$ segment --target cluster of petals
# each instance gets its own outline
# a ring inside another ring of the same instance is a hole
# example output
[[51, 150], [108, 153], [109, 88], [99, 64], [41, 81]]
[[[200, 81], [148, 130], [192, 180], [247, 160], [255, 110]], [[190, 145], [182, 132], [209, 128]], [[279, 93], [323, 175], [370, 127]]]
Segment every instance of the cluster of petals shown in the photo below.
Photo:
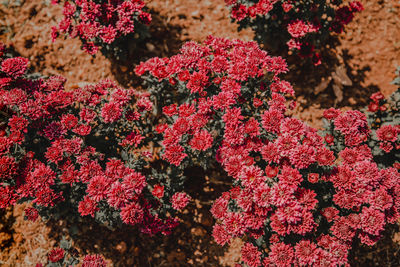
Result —
[[57, 1], [56, 4], [63, 4], [63, 18], [58, 25], [52, 27], [52, 35], [53, 41], [61, 34], [66, 34], [73, 38], [79, 37], [83, 42], [83, 47], [85, 51], [91, 54], [95, 54], [101, 47], [112, 43], [122, 36], [134, 33], [136, 23], [149, 24], [151, 21], [151, 15], [143, 10], [145, 3], [140, 0], [132, 1], [128, 0], [120, 1], [110, 1], [101, 4], [93, 0], [82, 0], [80, 1]]
[[[270, 86], [274, 88], [274, 92], [268, 104], [274, 107], [279, 115], [286, 109], [285, 102], [285, 95], [292, 95], [294, 92], [290, 85], [280, 80], [278, 75], [287, 71], [286, 63], [280, 58], [269, 56], [266, 52], [261, 50], [255, 42], [246, 42], [239, 40], [231, 40], [209, 36], [203, 44], [188, 42], [181, 48], [180, 53], [170, 58], [153, 58], [136, 66], [135, 73], [147, 79], [148, 75], [168, 84], [177, 91], [186, 91], [189, 96], [185, 102], [166, 106], [161, 109], [169, 122], [162, 128], [164, 152], [162, 157], [173, 165], [180, 166], [184, 160], [203, 153], [215, 153], [215, 146], [218, 136], [222, 136], [226, 143], [233, 145], [243, 145], [248, 138], [255, 138], [260, 132], [262, 124], [255, 119], [243, 122], [241, 97], [245, 92], [256, 96], [259, 92], [247, 86], [251, 81], [258, 81], [260, 90], [266, 91], [264, 83], [259, 83], [259, 78], [270, 72], [272, 77]], [[222, 129], [213, 121], [218, 118], [222, 118], [222, 123], [226, 126]], [[251, 110], [265, 108], [264, 104], [255, 106], [246, 107]]]
[[319, 54], [313, 51], [315, 46], [320, 46], [332, 32], [341, 33], [346, 25], [352, 21], [355, 15], [354, 14], [363, 10], [362, 4], [358, 1], [351, 1], [345, 4], [340, 1], [321, 1], [309, 3], [305, 2], [270, 0], [225, 0], [226, 5], [230, 8], [231, 14], [231, 18], [237, 21], [241, 27], [250, 27], [256, 31], [256, 39], [263, 40], [270, 35], [274, 37], [274, 41], [279, 38], [288, 45], [289, 49], [297, 51], [301, 57], [311, 57], [314, 64], [318, 66], [321, 62]]
[[[0, 97], [1, 109], [10, 115], [5, 122], [5, 132], [0, 138], [0, 207], [5, 208], [15, 204], [18, 200], [31, 201], [35, 207], [26, 209], [25, 214], [28, 219], [33, 221], [38, 218], [40, 210], [58, 205], [65, 200], [66, 193], [65, 188], [79, 189], [80, 193], [73, 202], [78, 213], [82, 216], [90, 216], [94, 217], [106, 207], [112, 208], [119, 213], [121, 222], [131, 225], [137, 225], [142, 231], [153, 234], [159, 232], [169, 232], [177, 223], [173, 220], [164, 221], [158, 217], [159, 203], [163, 197], [163, 191], [153, 195], [147, 191], [150, 187], [147, 177], [128, 163], [129, 159], [117, 154], [110, 155], [103, 152], [110, 148], [131, 150], [140, 149], [142, 154], [152, 158], [151, 153], [138, 145], [143, 144], [144, 135], [152, 127], [145, 124], [147, 115], [152, 111], [153, 107], [148, 95], [131, 89], [127, 90], [119, 87], [112, 80], [105, 80], [93, 85], [89, 85], [70, 91], [64, 89], [65, 79], [59, 75], [48, 78], [30, 79], [25, 74], [28, 61], [21, 58], [0, 59], [0, 78], [10, 78], [9, 82], [0, 88]], [[174, 208], [182, 209], [190, 199], [187, 195], [178, 195], [171, 200]], [[208, 145], [198, 140], [198, 149], [204, 149]], [[143, 156], [134, 156], [144, 161]], [[200, 139], [205, 136], [201, 132]]]

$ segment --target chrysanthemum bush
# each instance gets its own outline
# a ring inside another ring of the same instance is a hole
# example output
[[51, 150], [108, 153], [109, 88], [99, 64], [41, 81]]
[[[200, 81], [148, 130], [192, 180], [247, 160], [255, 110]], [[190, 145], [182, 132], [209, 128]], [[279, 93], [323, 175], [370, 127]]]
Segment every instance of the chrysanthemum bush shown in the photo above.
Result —
[[[30, 201], [35, 205], [27, 211], [27, 217], [35, 218], [37, 210], [43, 218], [71, 218], [75, 215], [90, 216], [105, 224], [113, 226], [122, 224], [135, 225], [143, 232], [151, 234], [159, 232], [168, 233], [177, 223], [174, 215], [188, 203], [189, 197], [182, 191], [183, 177], [179, 171], [161, 160], [157, 160], [155, 131], [153, 131], [153, 105], [147, 94], [121, 88], [111, 81], [107, 80], [70, 91], [65, 90], [63, 86], [65, 79], [59, 76], [35, 79], [31, 79], [25, 74], [29, 61], [21, 57], [7, 58], [5, 53], [0, 60], [0, 98], [2, 121], [0, 135], [0, 207], [4, 208], [19, 202]], [[71, 214], [71, 209], [79, 212]]]
[[[246, 237], [247, 241], [242, 249], [242, 261], [249, 266], [288, 266], [292, 265], [335, 266], [348, 265], [348, 252], [355, 241], [373, 246], [382, 236], [386, 226], [397, 222], [399, 218], [400, 198], [399, 175], [400, 142], [399, 138], [400, 130], [398, 121], [383, 125], [373, 130], [368, 126], [366, 115], [359, 111], [351, 111], [343, 112], [332, 108], [325, 111], [324, 116], [328, 121], [326, 130], [321, 135], [296, 119], [287, 117], [279, 120], [276, 125], [274, 138], [261, 134], [258, 138], [265, 140], [261, 146], [249, 149], [243, 148], [241, 153], [252, 158], [248, 163], [243, 163], [236, 174], [232, 173], [236, 186], [218, 198], [211, 210], [218, 222], [214, 227], [213, 234], [217, 242], [222, 245], [229, 243], [233, 237]], [[229, 172], [231, 151], [223, 159], [224, 168]], [[264, 120], [262, 115], [259, 120]]]
[[239, 24], [239, 29], [250, 27], [255, 31], [255, 37], [258, 42], [271, 45], [275, 47], [281, 47], [286, 44], [288, 48], [303, 57], [312, 57], [314, 64], [318, 65], [320, 62], [320, 56], [317, 50], [324, 46], [329, 37], [334, 33], [341, 33], [344, 29], [345, 25], [351, 22], [355, 13], [364, 9], [359, 1], [354, 1], [348, 2], [340, 0], [328, 1], [316, 1], [308, 0], [304, 1], [290, 0], [225, 0], [226, 5], [230, 8], [231, 14], [231, 18]]
[[[261, 50], [255, 42], [247, 42], [210, 37], [202, 45], [194, 42], [187, 42], [181, 49], [179, 54], [170, 58], [154, 58], [140, 64], [136, 69], [136, 73], [144, 78], [149, 89], [157, 103], [163, 102], [160, 108], [164, 115], [165, 123], [157, 125], [157, 131], [163, 134], [163, 158], [172, 164], [184, 168], [191, 164], [198, 164], [207, 169], [214, 160], [220, 160], [223, 146], [235, 146], [253, 142], [262, 129], [256, 120], [250, 119], [243, 122], [242, 120], [260, 112], [270, 106], [279, 112], [285, 109], [286, 96], [291, 97], [294, 93], [290, 84], [279, 79], [278, 75], [287, 71], [286, 63], [282, 58], [269, 56], [266, 52]], [[270, 114], [272, 119], [280, 114]], [[178, 98], [174, 101], [174, 94], [178, 94]], [[244, 160], [239, 156], [238, 161]]]
[[[134, 71], [147, 82], [148, 94], [120, 88], [108, 80], [71, 91], [64, 90], [62, 77], [32, 79], [24, 75], [29, 61], [23, 58], [2, 58], [0, 65], [1, 110], [4, 121], [1, 127], [0, 148], [0, 208], [24, 201], [32, 201], [35, 207], [26, 209], [26, 218], [34, 220], [40, 215], [46, 216], [62, 215], [64, 205], [75, 207], [82, 216], [90, 216], [109, 224], [124, 223], [137, 226], [144, 233], [169, 232], [176, 224], [173, 211], [184, 209], [190, 198], [183, 190], [183, 169], [193, 165], [224, 170], [233, 180], [233, 187], [216, 200], [211, 210], [217, 221], [212, 233], [217, 243], [225, 245], [235, 236], [247, 240], [242, 249], [242, 261], [249, 266], [332, 265], [348, 265], [348, 253], [354, 241], [372, 245], [381, 237], [387, 225], [398, 221], [400, 202], [398, 95], [387, 103], [380, 94], [373, 94], [368, 116], [360, 111], [342, 111], [332, 108], [325, 111], [326, 129], [321, 133], [293, 117], [287, 115], [287, 111], [295, 106], [293, 88], [278, 76], [288, 70], [281, 57], [271, 57], [254, 42], [209, 37], [203, 44], [187, 42], [178, 55], [169, 58], [154, 58], [140, 64]], [[156, 159], [152, 152], [159, 142], [163, 147], [161, 159]]]
[[127, 52], [131, 51], [137, 41], [144, 38], [147, 34], [147, 30], [145, 26], [151, 22], [151, 15], [144, 11], [145, 7], [145, 3], [140, 0], [119, 0], [115, 1], [93, 0], [78, 0], [74, 1], [64, 0], [51, 0], [55, 4], [63, 5], [63, 17], [58, 26], [52, 26], [52, 34], [53, 42], [59, 35], [63, 35], [73, 38], [79, 38], [82, 42], [82, 48], [91, 55], [96, 54], [99, 49], [107, 56], [113, 56], [119, 59], [124, 58]]
[[[387, 124], [371, 130], [365, 114], [359, 111], [342, 112], [332, 108], [325, 111], [326, 129], [322, 134], [295, 118], [286, 115], [287, 109], [293, 107], [293, 102], [287, 101], [294, 94], [290, 84], [279, 79], [278, 74], [287, 71], [285, 62], [281, 58], [271, 57], [253, 42], [246, 42], [209, 37], [202, 45], [192, 42], [185, 44], [177, 56], [162, 59], [154, 58], [137, 66], [136, 73], [143, 76], [155, 92], [159, 86], [184, 93], [184, 98], [163, 108], [167, 121], [158, 127], [163, 134], [164, 158], [172, 164], [184, 167], [190, 164], [199, 164], [206, 168], [214, 167], [215, 159], [233, 180], [233, 188], [215, 201], [211, 211], [217, 221], [212, 234], [217, 242], [223, 246], [236, 236], [247, 240], [242, 249], [242, 261], [249, 266], [269, 265], [274, 266], [306, 265], [325, 266], [348, 265], [348, 253], [354, 241], [372, 245], [381, 237], [387, 224], [395, 223], [399, 219], [400, 195], [398, 162], [399, 152], [399, 126]], [[393, 147], [390, 151], [376, 148], [376, 142], [391, 142]], [[381, 154], [385, 156], [391, 160], [382, 160]]]

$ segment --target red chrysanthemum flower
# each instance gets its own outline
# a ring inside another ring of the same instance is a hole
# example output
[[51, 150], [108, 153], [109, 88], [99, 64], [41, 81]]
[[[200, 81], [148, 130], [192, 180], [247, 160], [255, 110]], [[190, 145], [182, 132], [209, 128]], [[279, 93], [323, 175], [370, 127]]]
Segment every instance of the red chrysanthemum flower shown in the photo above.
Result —
[[297, 261], [300, 265], [301, 266], [312, 266], [317, 258], [318, 257], [315, 252], [317, 248], [316, 244], [313, 243], [308, 240], [302, 240], [296, 244], [295, 247], [295, 254]]
[[164, 196], [164, 186], [158, 184], [154, 186], [152, 191], [152, 195], [160, 199]]
[[181, 210], [186, 207], [191, 198], [184, 192], [178, 192], [173, 195], [171, 199], [172, 207], [177, 210]]
[[206, 130], [201, 130], [203, 131], [196, 132], [193, 136], [193, 137], [189, 143], [192, 148], [196, 150], [204, 151], [211, 147], [212, 146], [213, 138], [210, 133]]
[[119, 104], [117, 103], [112, 102], [110, 103], [106, 103], [102, 109], [101, 111], [101, 115], [105, 123], [111, 123], [117, 121], [122, 115], [122, 110]]
[[65, 252], [62, 248], [55, 248], [50, 251], [48, 255], [49, 261], [54, 262], [58, 262], [62, 260], [64, 258]]
[[398, 139], [398, 135], [400, 132], [400, 130], [392, 125], [384, 125], [380, 127], [376, 132], [379, 141], [387, 141], [394, 142]]
[[39, 215], [37, 209], [33, 208], [34, 207], [29, 207], [24, 210], [25, 216], [27, 219], [33, 222], [34, 222], [38, 219]]
[[106, 267], [107, 265], [105, 261], [101, 255], [97, 254], [93, 255], [86, 255], [83, 260], [82, 265], [82, 267]]
[[15, 57], [13, 58], [9, 58], [4, 60], [1, 65], [1, 71], [5, 72], [8, 75], [14, 78], [18, 78], [24, 74], [27, 68], [29, 61], [27, 58], [19, 57]]
[[88, 196], [85, 196], [83, 200], [79, 202], [78, 208], [78, 212], [83, 216], [90, 215], [93, 217], [94, 217], [95, 212], [98, 211], [97, 202], [93, 200]]
[[127, 224], [133, 225], [141, 223], [143, 219], [144, 213], [143, 208], [137, 203], [133, 202], [121, 208], [121, 212], [120, 215], [123, 222]]
[[279, 266], [290, 266], [293, 264], [294, 258], [294, 252], [292, 247], [291, 246], [281, 242], [277, 243], [275, 243], [271, 245], [269, 255], [269, 260], [273, 263]]
[[246, 243], [242, 246], [241, 251], [242, 259], [248, 266], [253, 267], [257, 267], [260, 265], [261, 253], [253, 244], [249, 243]]

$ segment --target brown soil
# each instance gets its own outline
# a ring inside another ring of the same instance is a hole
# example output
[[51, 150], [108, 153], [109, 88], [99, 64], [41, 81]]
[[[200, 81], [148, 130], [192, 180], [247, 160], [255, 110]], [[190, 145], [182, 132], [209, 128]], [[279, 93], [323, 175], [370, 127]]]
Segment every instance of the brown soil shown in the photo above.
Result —
[[[141, 82], [132, 72], [134, 66], [140, 61], [155, 56], [170, 56], [176, 53], [181, 45], [188, 40], [202, 41], [210, 34], [218, 36], [251, 40], [254, 34], [249, 30], [238, 32], [235, 24], [230, 22], [223, 0], [146, 0], [154, 19], [149, 30], [153, 37], [145, 42], [136, 55], [122, 63], [112, 61], [99, 54], [94, 58], [80, 50], [80, 40], [58, 40], [52, 44], [50, 36], [50, 27], [57, 24], [62, 10], [41, 0], [10, 1], [0, 3], [0, 41], [13, 46], [18, 53], [30, 59], [33, 70], [45, 75], [61, 74], [67, 78], [67, 87], [72, 88], [83, 83], [96, 82], [104, 78], [116, 79], [123, 86], [136, 86]], [[324, 51], [325, 58], [322, 66], [299, 68], [295, 57], [289, 57], [288, 61], [291, 71], [286, 77], [295, 87], [299, 104], [294, 114], [316, 127], [321, 127], [322, 109], [334, 105], [343, 109], [358, 108], [367, 105], [369, 94], [379, 90], [387, 96], [397, 88], [389, 83], [394, 79], [396, 66], [400, 64], [400, 29], [399, 24], [400, 2], [388, 0], [372, 1], [363, 0], [365, 11], [356, 15], [355, 19], [347, 28], [347, 32], [337, 37], [337, 47], [331, 46]], [[213, 221], [209, 211], [211, 201], [229, 186], [223, 184], [217, 185], [205, 180], [200, 183], [205, 192], [198, 192], [198, 187], [190, 190], [194, 200], [184, 213], [181, 225], [169, 236], [146, 237], [130, 229], [112, 231], [88, 221], [78, 226], [78, 234], [71, 235], [75, 247], [82, 253], [101, 253], [117, 266], [232, 266], [240, 257], [241, 240], [235, 240], [230, 247], [221, 248], [210, 237]], [[12, 210], [0, 211], [0, 266], [31, 266], [38, 262], [46, 263], [47, 252], [60, 240], [62, 235], [68, 235], [72, 225], [64, 221], [43, 223], [38, 221], [34, 223], [22, 220], [24, 205], [18, 205]], [[355, 266], [367, 265], [400, 266], [400, 261], [396, 251], [399, 247], [390, 237], [399, 235], [394, 230], [379, 245], [372, 248], [358, 248], [353, 262]], [[335, 84], [333, 77], [339, 66], [351, 81], [351, 85]], [[340, 93], [344, 98], [339, 101]]]

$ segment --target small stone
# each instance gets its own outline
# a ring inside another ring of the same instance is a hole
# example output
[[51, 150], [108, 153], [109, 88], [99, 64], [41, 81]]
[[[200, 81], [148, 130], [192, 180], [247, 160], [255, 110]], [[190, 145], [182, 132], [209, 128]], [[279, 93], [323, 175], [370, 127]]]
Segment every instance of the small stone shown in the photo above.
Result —
[[125, 252], [127, 250], [127, 246], [125, 242], [123, 241], [122, 241], [116, 246], [116, 250], [118, 250], [121, 254]]
[[137, 247], [135, 247], [134, 250], [134, 256], [137, 257], [139, 256], [140, 249]]
[[147, 50], [150, 50], [148, 51], [153, 52], [155, 50], [155, 46], [154, 45], [150, 43], [146, 43], [146, 46]]
[[120, 68], [122, 72], [125, 72], [129, 69], [125, 66], [120, 66]]
[[196, 236], [204, 236], [206, 233], [206, 231], [200, 227], [195, 227], [197, 228], [192, 228], [191, 231], [192, 234]]
[[201, 223], [204, 225], [209, 227], [213, 225], [214, 221], [211, 214], [207, 213], [204, 213], [202, 217], [201, 218]]
[[351, 105], [355, 105], [357, 103], [353, 97], [350, 97], [348, 100]]

